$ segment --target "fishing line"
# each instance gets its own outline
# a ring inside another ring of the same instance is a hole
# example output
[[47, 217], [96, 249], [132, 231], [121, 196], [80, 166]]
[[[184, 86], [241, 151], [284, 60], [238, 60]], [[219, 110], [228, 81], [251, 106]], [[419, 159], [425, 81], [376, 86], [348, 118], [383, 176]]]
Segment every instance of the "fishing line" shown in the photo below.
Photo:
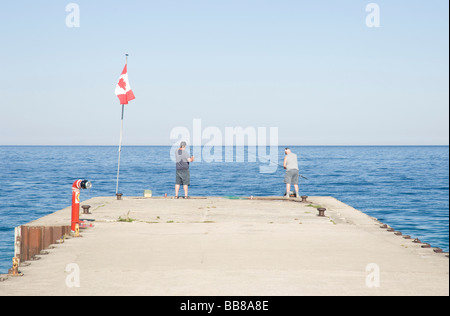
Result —
[[[279, 166], [280, 167], [284, 169], [284, 165], [282, 165], [277, 162], [273, 162], [268, 159], [264, 157], [259, 157], [256, 155], [249, 152], [247, 152], [249, 158], [249, 160], [251, 155], [251, 158], [255, 158], [261, 160], [259, 161], [264, 160], [270, 164]], [[306, 180], [310, 180], [309, 179], [301, 174], [299, 174], [300, 177]]]

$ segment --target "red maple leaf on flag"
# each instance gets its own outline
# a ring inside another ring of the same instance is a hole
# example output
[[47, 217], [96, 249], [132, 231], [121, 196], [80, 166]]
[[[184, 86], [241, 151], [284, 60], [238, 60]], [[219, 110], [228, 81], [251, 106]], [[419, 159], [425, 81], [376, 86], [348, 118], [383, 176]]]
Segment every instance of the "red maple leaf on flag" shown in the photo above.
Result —
[[135, 97], [128, 81], [127, 70], [127, 65], [125, 65], [125, 66], [120, 77], [118, 82], [115, 88], [115, 93], [119, 99], [121, 105], [122, 104], [128, 104], [128, 102], [135, 99]]
[[120, 79], [118, 83], [119, 87], [123, 89], [124, 90], [126, 90], [126, 82], [122, 79], [124, 78], [120, 78]]

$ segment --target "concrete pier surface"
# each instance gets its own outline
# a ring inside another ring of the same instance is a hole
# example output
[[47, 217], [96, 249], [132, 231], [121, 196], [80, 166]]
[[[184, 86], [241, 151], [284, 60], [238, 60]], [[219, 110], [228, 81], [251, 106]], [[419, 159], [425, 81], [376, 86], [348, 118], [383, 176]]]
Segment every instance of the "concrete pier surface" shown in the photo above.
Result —
[[[68, 239], [51, 247], [39, 260], [22, 263], [19, 269], [23, 276], [15, 277], [9, 276], [0, 281], [0, 295], [142, 295], [165, 296], [326, 296], [341, 296], [345, 295], [374, 296], [382, 295], [449, 296], [449, 260], [447, 254], [437, 253], [431, 248], [422, 248], [423, 244], [417, 244], [381, 227], [382, 223], [331, 197], [309, 197], [307, 203], [279, 198], [233, 199], [214, 197], [185, 199], [125, 197], [119, 201], [114, 197], [97, 197], [81, 203], [91, 205], [91, 213], [80, 218], [94, 220], [93, 227], [81, 230], [81, 237]], [[70, 225], [71, 216], [70, 207], [27, 224], [33, 226]], [[318, 217], [317, 206], [326, 207], [325, 217]]]

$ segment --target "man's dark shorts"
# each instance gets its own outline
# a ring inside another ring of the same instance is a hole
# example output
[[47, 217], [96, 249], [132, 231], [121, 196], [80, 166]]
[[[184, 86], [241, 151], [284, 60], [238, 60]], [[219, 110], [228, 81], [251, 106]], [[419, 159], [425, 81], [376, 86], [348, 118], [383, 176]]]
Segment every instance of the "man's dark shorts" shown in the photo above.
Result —
[[190, 185], [190, 171], [188, 170], [177, 170], [176, 173], [176, 184], [179, 185]]

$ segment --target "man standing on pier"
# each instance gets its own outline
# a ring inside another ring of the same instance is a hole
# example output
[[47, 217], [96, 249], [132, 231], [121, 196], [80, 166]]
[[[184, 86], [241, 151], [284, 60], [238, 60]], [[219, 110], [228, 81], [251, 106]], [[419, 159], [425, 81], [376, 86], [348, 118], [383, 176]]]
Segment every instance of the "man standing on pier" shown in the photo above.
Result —
[[286, 185], [286, 192], [285, 197], [288, 198], [290, 197], [291, 184], [294, 185], [295, 191], [295, 197], [298, 198], [299, 196], [299, 188], [298, 184], [299, 178], [299, 173], [298, 160], [297, 155], [291, 152], [290, 148], [286, 147], [285, 150], [285, 157], [283, 166], [286, 171], [284, 182]]
[[185, 150], [187, 145], [185, 141], [181, 141], [180, 148], [176, 152], [176, 177], [175, 194], [175, 198], [179, 198], [178, 193], [179, 195], [179, 190], [181, 185], [183, 185], [184, 192], [185, 194], [185, 198], [189, 198], [188, 193], [188, 187], [190, 184], [190, 178], [189, 163], [195, 160], [195, 156], [189, 157], [190, 156]]

